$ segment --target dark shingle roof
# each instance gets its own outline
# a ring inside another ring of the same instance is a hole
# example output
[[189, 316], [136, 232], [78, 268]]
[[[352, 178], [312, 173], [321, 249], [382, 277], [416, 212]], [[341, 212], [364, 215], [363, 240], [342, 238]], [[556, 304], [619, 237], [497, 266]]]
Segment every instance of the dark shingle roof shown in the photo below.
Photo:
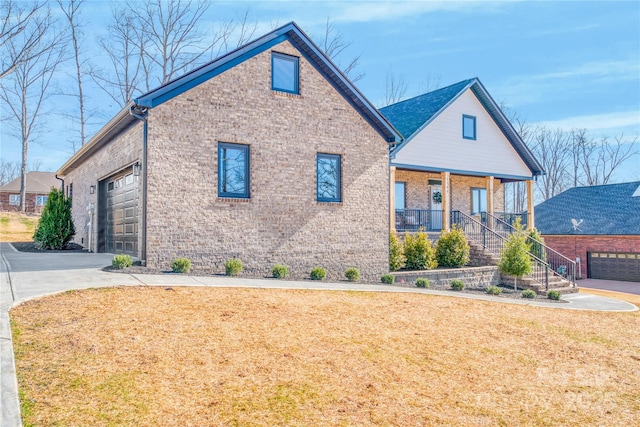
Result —
[[[572, 188], [536, 206], [534, 210], [536, 228], [544, 235], [640, 235], [640, 181], [627, 183]], [[582, 222], [575, 231], [571, 219]]]
[[437, 113], [448, 103], [453, 99], [466, 87], [476, 79], [470, 79], [430, 92], [381, 108], [380, 111], [406, 139], [411, 136]]

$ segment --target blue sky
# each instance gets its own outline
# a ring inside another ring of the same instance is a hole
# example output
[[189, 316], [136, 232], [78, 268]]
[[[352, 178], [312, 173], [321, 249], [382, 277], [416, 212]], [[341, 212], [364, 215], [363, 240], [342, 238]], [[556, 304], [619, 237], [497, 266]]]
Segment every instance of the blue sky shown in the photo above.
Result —
[[[314, 40], [321, 35], [328, 16], [351, 45], [336, 62], [343, 63], [355, 55], [360, 55], [358, 71], [366, 75], [356, 85], [376, 106], [384, 102], [386, 73], [390, 72], [407, 83], [406, 98], [421, 93], [427, 82], [439, 81], [441, 87], [472, 77], [479, 77], [497, 102], [502, 103], [530, 123], [565, 128], [588, 128], [593, 136], [623, 134], [629, 137], [640, 135], [640, 1], [626, 1], [566, 1], [452, 2], [448, 1], [370, 2], [343, 1], [335, 2], [294, 2], [286, 1], [252, 2], [218, 2], [212, 5], [207, 16], [209, 26], [231, 17], [249, 7], [251, 19], [259, 21], [257, 36], [270, 30], [275, 24], [296, 21]], [[70, 124], [52, 109], [46, 120], [48, 131], [41, 134], [31, 150], [31, 159], [41, 162], [44, 169], [55, 170], [71, 155]], [[96, 49], [95, 38], [106, 30], [112, 2], [90, 0], [82, 16], [88, 24], [84, 30], [84, 54], [99, 62], [102, 54]], [[117, 112], [118, 107], [88, 81], [89, 104], [99, 109], [89, 133], [94, 133]], [[2, 124], [2, 155], [5, 160], [19, 160], [19, 144]], [[635, 155], [616, 176], [616, 181], [640, 180], [640, 155]], [[68, 100], [58, 96], [55, 101], [55, 111], [63, 111]], [[63, 88], [67, 83], [63, 77], [57, 84]]]

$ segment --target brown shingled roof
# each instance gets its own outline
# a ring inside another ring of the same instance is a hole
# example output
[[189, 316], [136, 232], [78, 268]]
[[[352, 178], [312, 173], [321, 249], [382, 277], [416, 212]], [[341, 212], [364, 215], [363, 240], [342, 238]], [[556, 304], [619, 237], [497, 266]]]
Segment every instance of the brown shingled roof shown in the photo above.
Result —
[[[27, 189], [27, 193], [48, 194], [51, 190], [52, 187], [59, 188], [62, 182], [56, 178], [54, 172], [48, 172], [32, 171], [27, 173], [26, 181]], [[20, 189], [20, 176], [12, 181], [0, 187], [0, 192], [4, 192], [19, 193]]]

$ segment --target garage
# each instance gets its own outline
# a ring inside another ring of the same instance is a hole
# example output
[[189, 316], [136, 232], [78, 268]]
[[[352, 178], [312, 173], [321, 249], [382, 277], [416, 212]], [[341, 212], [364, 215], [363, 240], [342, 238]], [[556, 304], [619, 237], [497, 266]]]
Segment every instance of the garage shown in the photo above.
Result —
[[99, 251], [118, 254], [123, 253], [134, 256], [138, 256], [138, 177], [134, 175], [131, 167], [100, 182], [99, 221], [100, 226], [99, 241]]
[[595, 279], [615, 280], [626, 281], [633, 281], [640, 282], [640, 253], [636, 253], [626, 252], [622, 253], [614, 252], [588, 252], [588, 277]]

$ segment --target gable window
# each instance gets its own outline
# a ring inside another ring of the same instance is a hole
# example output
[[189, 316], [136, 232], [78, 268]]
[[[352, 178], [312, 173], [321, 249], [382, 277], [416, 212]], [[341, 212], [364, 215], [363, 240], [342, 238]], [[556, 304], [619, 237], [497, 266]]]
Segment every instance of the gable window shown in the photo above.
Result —
[[463, 115], [462, 128], [463, 126], [463, 138], [466, 139], [476, 140], [476, 116]]
[[10, 194], [9, 199], [9, 204], [13, 206], [15, 206], [20, 205], [21, 197], [20, 195], [12, 194]]
[[299, 93], [299, 58], [292, 56], [274, 52], [272, 52], [272, 89], [274, 90], [297, 94]]
[[324, 202], [341, 202], [341, 155], [325, 154], [317, 153], [317, 201]]
[[485, 188], [471, 188], [471, 204], [472, 202], [471, 211], [471, 215], [477, 214], [482, 212], [486, 212], [487, 208], [487, 196]]
[[48, 196], [46, 195], [37, 195], [36, 198], [36, 206], [43, 206], [45, 205], [48, 198]]
[[249, 146], [245, 145], [219, 142], [218, 147], [218, 197], [244, 198], [249, 198]]
[[395, 182], [395, 210], [401, 210], [405, 209], [406, 205], [405, 191], [406, 191], [406, 182]]

